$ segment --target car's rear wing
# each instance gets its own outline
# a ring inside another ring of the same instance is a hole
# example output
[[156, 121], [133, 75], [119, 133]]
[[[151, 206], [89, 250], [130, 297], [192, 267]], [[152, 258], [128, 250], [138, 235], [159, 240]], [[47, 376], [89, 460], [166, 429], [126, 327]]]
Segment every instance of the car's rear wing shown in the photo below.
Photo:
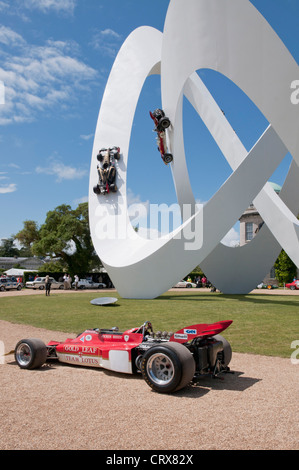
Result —
[[175, 333], [170, 337], [169, 341], [172, 341], [181, 343], [185, 343], [197, 337], [206, 337], [213, 336], [218, 334], [230, 326], [233, 320], [229, 320], [227, 321], [222, 321], [211, 324], [198, 324], [186, 327], [183, 328]]

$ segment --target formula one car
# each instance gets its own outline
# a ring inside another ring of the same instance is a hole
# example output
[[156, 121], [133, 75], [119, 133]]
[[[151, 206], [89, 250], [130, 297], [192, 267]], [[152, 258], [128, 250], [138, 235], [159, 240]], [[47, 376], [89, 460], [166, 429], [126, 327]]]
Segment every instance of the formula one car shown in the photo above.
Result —
[[139, 327], [120, 332], [116, 326], [110, 329], [89, 329], [80, 334], [74, 339], [67, 339], [63, 342], [50, 341], [47, 346], [40, 339], [24, 339], [18, 342], [15, 349], [15, 359], [21, 369], [34, 369], [40, 367], [48, 360], [56, 360], [69, 364], [104, 368], [110, 370], [130, 374], [141, 373], [148, 385], [154, 390], [161, 393], [170, 393], [181, 389], [193, 381], [195, 382], [204, 375], [215, 377], [224, 372], [229, 372], [229, 365], [232, 355], [231, 345], [219, 334], [233, 322], [229, 320], [210, 324], [198, 324], [186, 327], [174, 333], [165, 331], [154, 333], [152, 324], [148, 321]]
[[169, 118], [165, 116], [164, 111], [160, 109], [156, 109], [153, 113], [150, 111], [150, 115], [153, 120], [155, 124], [155, 128], [154, 131], [157, 132], [157, 137], [158, 149], [160, 152], [162, 159], [166, 165], [174, 160], [172, 154], [167, 152], [167, 148], [165, 130], [171, 125]]
[[116, 180], [116, 165], [115, 167], [116, 160], [120, 159], [120, 147], [113, 147], [108, 149], [102, 148], [97, 155], [97, 159], [100, 163], [97, 167], [99, 180], [97, 185], [92, 190], [97, 194], [106, 194], [110, 192], [117, 192], [117, 187], [115, 182]]

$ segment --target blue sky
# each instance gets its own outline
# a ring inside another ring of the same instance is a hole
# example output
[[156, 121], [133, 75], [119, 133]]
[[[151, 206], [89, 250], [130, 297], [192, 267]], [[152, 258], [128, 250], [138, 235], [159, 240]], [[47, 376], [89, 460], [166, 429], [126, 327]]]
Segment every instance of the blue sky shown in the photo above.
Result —
[[[94, 133], [102, 96], [112, 64], [123, 41], [136, 27], [150, 25], [162, 31], [170, 0], [0, 0], [0, 81], [5, 85], [5, 104], [0, 105], [0, 238], [9, 237], [22, 229], [24, 220], [34, 220], [39, 224], [43, 224], [47, 212], [64, 203], [76, 207], [80, 201], [87, 201], [90, 164]], [[176, 199], [170, 169], [163, 164], [157, 151], [152, 123], [147, 112], [161, 106], [159, 77], [150, 77], [145, 84], [137, 109], [132, 134], [128, 167], [128, 188], [131, 202], [175, 203]], [[191, 183], [196, 199], [204, 203], [212, 196], [231, 173], [229, 166], [204, 127], [189, 105], [185, 102], [184, 109], [185, 144]], [[228, 80], [210, 71], [200, 71], [200, 76], [212, 92], [244, 144], [249, 150], [268, 125], [253, 104]], [[266, 18], [299, 63], [299, 0], [253, 0], [252, 2]], [[279, 184], [283, 183], [291, 159], [288, 155], [271, 179]], [[236, 227], [230, 234], [229, 240], [237, 239]]]

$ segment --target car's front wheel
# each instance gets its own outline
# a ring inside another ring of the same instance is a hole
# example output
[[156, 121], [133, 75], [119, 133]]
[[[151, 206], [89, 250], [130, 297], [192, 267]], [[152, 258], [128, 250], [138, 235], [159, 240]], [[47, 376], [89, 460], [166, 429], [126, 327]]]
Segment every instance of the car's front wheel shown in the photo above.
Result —
[[15, 349], [15, 359], [20, 368], [25, 369], [34, 369], [42, 366], [46, 362], [47, 356], [47, 348], [45, 344], [39, 339], [32, 338], [30, 339], [24, 339], [18, 342]]
[[161, 393], [170, 393], [178, 390], [184, 387], [193, 379], [195, 372], [195, 362], [193, 357], [189, 350], [181, 344], [172, 342], [164, 345], [155, 346], [149, 349], [144, 355], [141, 364], [141, 370], [143, 377], [149, 386], [154, 390]]

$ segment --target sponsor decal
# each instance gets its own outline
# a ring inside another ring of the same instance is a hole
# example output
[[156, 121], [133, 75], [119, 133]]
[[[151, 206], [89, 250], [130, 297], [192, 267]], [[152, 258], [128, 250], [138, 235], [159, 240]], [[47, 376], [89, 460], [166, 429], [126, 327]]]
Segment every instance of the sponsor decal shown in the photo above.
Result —
[[84, 354], [88, 354], [95, 355], [97, 352], [97, 348], [95, 347], [81, 346], [69, 345], [65, 345], [63, 349], [65, 353], [72, 352], [70, 353]]
[[174, 336], [175, 339], [183, 339], [188, 340], [188, 335], [186, 334], [181, 334], [175, 333]]
[[64, 360], [67, 362], [75, 363], [79, 364], [83, 364], [91, 366], [100, 366], [99, 360], [97, 358], [89, 357], [78, 355], [65, 355]]
[[124, 339], [127, 343], [129, 340], [129, 335], [125, 335], [124, 338]]
[[91, 341], [92, 339], [92, 335], [86, 335], [85, 339], [87, 340], [85, 341]]
[[190, 334], [195, 335], [197, 334], [197, 330], [195, 329], [184, 329], [184, 333], [186, 334]]
[[79, 346], [69, 345], [65, 345], [63, 349], [64, 349], [65, 352], [75, 352], [75, 353], [80, 351], [80, 347]]

